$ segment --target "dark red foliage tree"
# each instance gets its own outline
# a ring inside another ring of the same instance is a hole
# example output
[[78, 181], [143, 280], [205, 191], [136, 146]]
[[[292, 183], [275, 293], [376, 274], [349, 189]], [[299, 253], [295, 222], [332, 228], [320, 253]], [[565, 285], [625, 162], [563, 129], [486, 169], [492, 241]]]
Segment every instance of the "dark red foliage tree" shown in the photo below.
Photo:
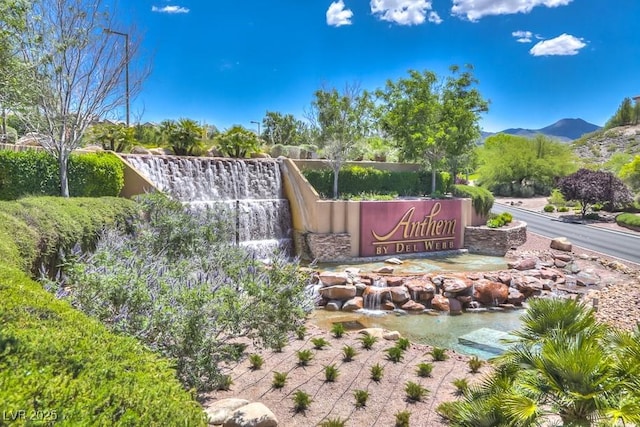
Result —
[[572, 200], [581, 202], [581, 210], [582, 218], [584, 218], [589, 207], [596, 203], [603, 203], [615, 207], [624, 206], [632, 201], [632, 197], [631, 193], [625, 184], [618, 178], [610, 172], [589, 170], [583, 168], [572, 174], [558, 180], [558, 188], [566, 200]]

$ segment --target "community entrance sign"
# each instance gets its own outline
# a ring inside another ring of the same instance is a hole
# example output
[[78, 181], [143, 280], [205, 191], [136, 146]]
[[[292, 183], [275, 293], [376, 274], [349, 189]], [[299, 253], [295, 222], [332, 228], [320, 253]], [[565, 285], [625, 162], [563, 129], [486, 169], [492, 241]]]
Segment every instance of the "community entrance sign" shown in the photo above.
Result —
[[457, 199], [449, 200], [417, 200], [405, 201], [361, 202], [360, 216], [360, 256], [364, 257], [440, 251], [460, 249], [463, 243], [462, 220], [462, 200]]

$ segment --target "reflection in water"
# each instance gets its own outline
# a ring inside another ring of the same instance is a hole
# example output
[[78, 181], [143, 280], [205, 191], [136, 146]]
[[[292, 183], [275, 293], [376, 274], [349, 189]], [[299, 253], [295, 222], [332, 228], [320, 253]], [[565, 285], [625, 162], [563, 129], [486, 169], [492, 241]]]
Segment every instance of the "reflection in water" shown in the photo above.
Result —
[[435, 316], [423, 314], [400, 315], [393, 312], [376, 311], [373, 315], [357, 313], [333, 312], [317, 309], [311, 314], [310, 322], [324, 329], [329, 330], [332, 324], [338, 322], [357, 322], [367, 328], [372, 327], [379, 327], [391, 330], [396, 330], [413, 342], [452, 349], [460, 353], [470, 355], [477, 355], [483, 358], [487, 358], [494, 355], [463, 345], [458, 342], [458, 337], [481, 328], [489, 328], [505, 332], [519, 329], [521, 323], [519, 319], [523, 312], [522, 310], [499, 312], [467, 313], [457, 316], [442, 314]]

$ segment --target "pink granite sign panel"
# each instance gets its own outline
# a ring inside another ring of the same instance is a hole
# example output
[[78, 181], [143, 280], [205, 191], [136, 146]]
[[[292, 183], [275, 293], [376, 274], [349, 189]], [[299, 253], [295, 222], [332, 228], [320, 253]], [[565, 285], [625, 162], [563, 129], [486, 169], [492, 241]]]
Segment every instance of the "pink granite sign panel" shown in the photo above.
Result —
[[430, 252], [458, 249], [462, 248], [463, 236], [461, 214], [462, 201], [455, 199], [449, 200], [421, 200], [401, 201], [361, 202], [360, 235], [360, 256], [364, 257], [373, 256], [391, 256], [399, 254]]

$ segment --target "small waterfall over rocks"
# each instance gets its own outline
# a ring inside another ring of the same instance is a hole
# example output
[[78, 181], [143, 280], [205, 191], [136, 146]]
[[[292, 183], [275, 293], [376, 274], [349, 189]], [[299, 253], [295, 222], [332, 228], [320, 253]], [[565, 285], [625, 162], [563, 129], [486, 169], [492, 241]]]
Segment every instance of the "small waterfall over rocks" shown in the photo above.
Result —
[[136, 155], [127, 155], [122, 157], [159, 189], [194, 207], [223, 205], [231, 214], [236, 225], [236, 235], [240, 244], [249, 248], [258, 256], [268, 256], [273, 249], [278, 248], [290, 255], [292, 248], [292, 239], [291, 235], [292, 223], [289, 203], [284, 194], [279, 162], [275, 159], [239, 159]]

